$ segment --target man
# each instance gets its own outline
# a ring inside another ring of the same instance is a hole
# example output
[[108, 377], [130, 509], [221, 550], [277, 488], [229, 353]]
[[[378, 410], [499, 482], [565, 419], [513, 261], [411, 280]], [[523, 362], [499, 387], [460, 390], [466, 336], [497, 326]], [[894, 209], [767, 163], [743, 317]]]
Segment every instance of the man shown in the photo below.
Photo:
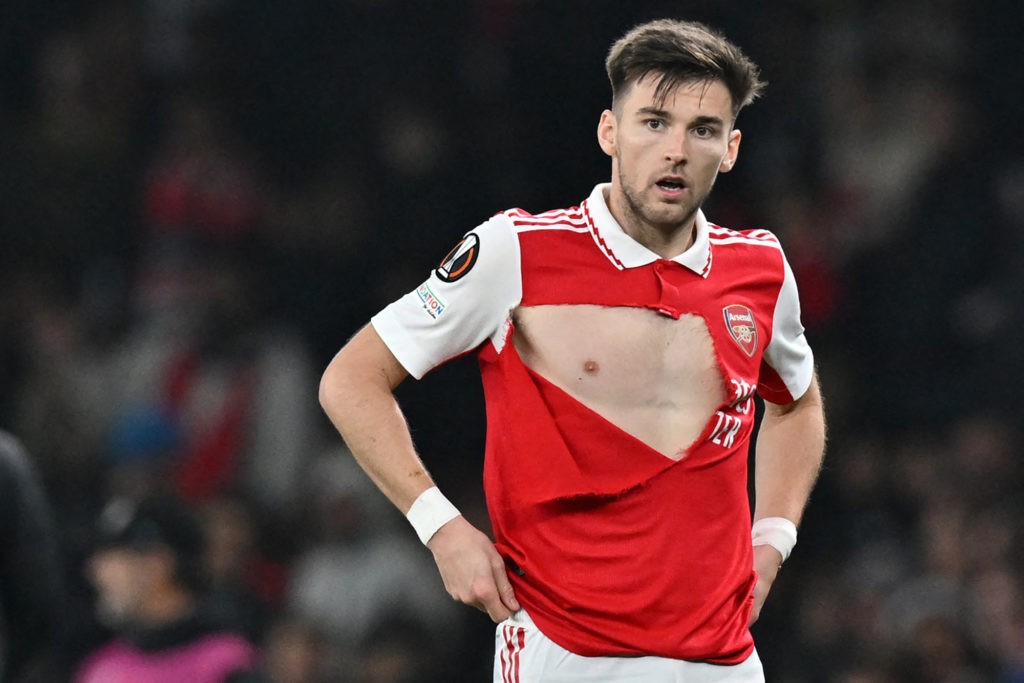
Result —
[[[370, 477], [407, 517], [433, 554], [451, 597], [486, 611], [498, 625], [494, 681], [763, 681], [763, 674], [749, 631], [788, 552], [822, 460], [825, 422], [810, 349], [803, 335], [795, 283], [775, 236], [763, 230], [737, 232], [709, 224], [700, 209], [718, 173], [733, 169], [741, 140], [735, 117], [764, 87], [752, 62], [723, 37], [696, 23], [661, 20], [638, 26], [614, 44], [606, 62], [612, 89], [612, 109], [602, 112], [597, 131], [599, 146], [612, 160], [612, 183], [598, 186], [579, 207], [533, 215], [521, 210], [504, 211], [469, 233], [422, 285], [378, 314], [336, 356], [321, 379], [321, 403]], [[489, 417], [483, 481], [496, 542], [471, 526], [435, 487], [419, 459], [392, 390], [410, 374], [418, 378], [449, 358], [477, 349]], [[746, 484], [747, 447], [753, 431], [755, 391], [767, 402], [757, 442], [753, 539]]]
[[118, 637], [89, 656], [76, 674], [75, 683], [128, 683], [132, 681], [218, 683], [242, 679], [256, 664], [256, 649], [242, 637], [220, 626], [204, 611], [201, 599], [203, 537], [201, 529], [187, 508], [172, 499], [152, 498], [137, 503], [124, 498], [113, 501], [105, 510], [100, 521], [100, 548], [91, 559], [89, 571], [97, 592], [100, 620], [118, 632]]
[[13, 435], [0, 430], [0, 681], [39, 680], [58, 676], [54, 670], [58, 666], [59, 648], [66, 634], [61, 627], [67, 605], [67, 593], [62, 575], [56, 527], [52, 510], [40, 477], [24, 445]]

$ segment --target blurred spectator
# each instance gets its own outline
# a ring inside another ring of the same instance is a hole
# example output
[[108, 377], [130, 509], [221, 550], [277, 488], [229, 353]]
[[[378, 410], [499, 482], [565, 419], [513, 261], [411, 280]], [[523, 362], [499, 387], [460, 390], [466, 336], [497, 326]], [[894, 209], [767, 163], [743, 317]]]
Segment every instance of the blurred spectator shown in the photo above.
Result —
[[257, 649], [241, 636], [226, 630], [212, 619], [204, 606], [202, 563], [204, 542], [201, 528], [186, 507], [168, 498], [152, 498], [137, 502], [120, 498], [108, 504], [99, 522], [99, 545], [87, 568], [97, 591], [97, 609], [101, 621], [118, 633], [114, 639], [87, 657], [75, 676], [76, 683], [134, 683], [142, 680], [152, 683], [224, 683], [256, 666]]
[[991, 662], [1000, 683], [1018, 683], [1024, 680], [1024, 580], [1016, 564], [1016, 572], [1008, 563], [980, 572], [973, 580], [970, 589], [967, 623], [968, 629], [985, 661]]
[[59, 675], [53, 668], [63, 654], [60, 649], [66, 635], [62, 627], [67, 599], [52, 512], [34, 467], [22, 445], [10, 434], [0, 431], [0, 681], [45, 681]]
[[[6, 270], [33, 266], [58, 282], [62, 293], [76, 293], [90, 267], [102, 259], [122, 263], [128, 257], [134, 190], [135, 133], [141, 110], [143, 89], [135, 55], [138, 46], [132, 12], [108, 5], [75, 23], [64, 21], [25, 46], [31, 51], [22, 60], [34, 81], [28, 105], [32, 115], [22, 119], [4, 142], [0, 163], [0, 231], [4, 248], [0, 254], [0, 265]], [[6, 27], [18, 27], [17, 19], [6, 15], [0, 20]], [[0, 91], [0, 112], [8, 104]]]
[[436, 572], [431, 573], [431, 561], [421, 547], [412, 542], [400, 514], [390, 510], [350, 455], [332, 450], [318, 461], [310, 472], [309, 542], [292, 563], [292, 574], [288, 592], [288, 606], [293, 613], [317, 627], [340, 650], [346, 670], [354, 670], [372, 629], [394, 614], [403, 614], [408, 623], [430, 635], [426, 640], [428, 650], [442, 655], [460, 635], [459, 615], [441, 587]]
[[290, 505], [309, 449], [315, 405], [307, 396], [313, 374], [303, 340], [296, 330], [270, 320], [262, 300], [270, 288], [262, 276], [263, 258], [257, 235], [264, 208], [258, 171], [249, 151], [211, 101], [191, 95], [179, 99], [171, 110], [146, 181], [143, 218], [147, 232], [135, 288], [136, 317], [116, 359], [115, 376], [123, 398], [116, 416], [155, 413], [172, 424], [178, 438], [174, 476], [178, 492], [195, 501], [230, 489], [246, 491], [261, 507]]
[[261, 529], [252, 508], [240, 498], [220, 497], [204, 503], [199, 510], [207, 541], [204, 562], [205, 574], [209, 583], [208, 604], [212, 612], [219, 615], [224, 622], [232, 624], [253, 642], [262, 642], [267, 628], [275, 611], [280, 608], [284, 593], [286, 574], [284, 567], [269, 559], [260, 547]]
[[173, 446], [172, 478], [179, 493], [190, 500], [201, 500], [230, 490], [247, 492], [258, 505], [267, 508], [290, 505], [298, 494], [297, 484], [311, 444], [314, 409], [306, 388], [313, 382], [308, 354], [298, 334], [291, 328], [266, 321], [260, 313], [258, 289], [261, 285], [255, 254], [236, 240], [225, 243], [208, 236], [186, 236], [182, 239], [156, 240], [141, 275], [137, 290], [138, 317], [112, 358], [109, 380], [117, 389], [117, 399], [110, 407], [112, 427], [142, 420], [135, 446], [143, 448], [160, 433], [167, 435], [160, 443]]
[[339, 662], [332, 655], [331, 649], [317, 630], [303, 620], [289, 617], [283, 617], [272, 626], [264, 645], [264, 654], [260, 680], [269, 683], [336, 683], [337, 679], [332, 673]]
[[182, 96], [173, 101], [144, 188], [144, 216], [149, 229], [172, 234], [203, 235], [222, 241], [252, 231], [264, 210], [255, 164], [245, 146], [237, 140], [231, 128], [211, 101], [198, 96]]
[[430, 683], [443, 680], [452, 680], [453, 673], [444, 669], [445, 664], [424, 625], [401, 617], [393, 616], [382, 620], [366, 634], [363, 645], [359, 648], [352, 683]]
[[907, 645], [907, 670], [908, 678], [919, 683], [983, 683], [992, 679], [991, 673], [980, 670], [977, 665], [977, 660], [969, 641], [959, 629], [955, 620], [934, 615], [918, 622]]

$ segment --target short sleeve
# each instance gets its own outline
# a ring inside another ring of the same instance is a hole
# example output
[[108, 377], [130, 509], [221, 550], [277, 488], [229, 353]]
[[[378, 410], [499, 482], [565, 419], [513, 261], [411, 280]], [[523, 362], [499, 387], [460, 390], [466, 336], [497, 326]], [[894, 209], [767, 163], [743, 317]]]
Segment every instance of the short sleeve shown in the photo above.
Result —
[[522, 289], [519, 244], [513, 225], [507, 216], [499, 214], [466, 234], [420, 286], [386, 307], [371, 319], [371, 324], [404, 368], [417, 380], [445, 361], [476, 348], [489, 339], [500, 345], [506, 332], [512, 310], [522, 299]]
[[813, 375], [814, 360], [812, 351], [806, 339], [800, 317], [799, 297], [796, 282], [787, 260], [783, 254], [782, 263], [784, 274], [773, 316], [772, 338], [763, 355], [758, 391], [765, 400], [779, 404], [787, 404], [802, 396], [810, 385]]

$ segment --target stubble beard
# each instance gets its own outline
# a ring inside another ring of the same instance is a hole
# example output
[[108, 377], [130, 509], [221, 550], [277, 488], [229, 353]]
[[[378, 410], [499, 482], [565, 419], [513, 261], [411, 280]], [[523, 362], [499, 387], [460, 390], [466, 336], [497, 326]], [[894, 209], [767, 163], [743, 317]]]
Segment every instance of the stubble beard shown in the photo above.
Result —
[[626, 204], [625, 208], [628, 215], [624, 218], [631, 224], [623, 227], [631, 232], [642, 233], [652, 229], [665, 236], [676, 231], [686, 230], [691, 227], [696, 213], [710, 193], [710, 188], [700, 196], [695, 196], [692, 200], [680, 204], [681, 218], [665, 216], [659, 216], [653, 211], [648, 208], [637, 194], [633, 192], [620, 166], [618, 173], [619, 185]]

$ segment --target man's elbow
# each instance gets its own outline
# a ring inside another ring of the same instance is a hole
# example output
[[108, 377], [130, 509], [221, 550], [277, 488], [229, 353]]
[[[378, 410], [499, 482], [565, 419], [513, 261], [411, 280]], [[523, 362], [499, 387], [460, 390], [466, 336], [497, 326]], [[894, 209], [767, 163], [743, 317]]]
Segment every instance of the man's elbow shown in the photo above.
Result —
[[368, 397], [380, 394], [390, 394], [409, 374], [369, 324], [345, 344], [328, 365], [321, 378], [319, 388], [319, 402], [330, 417], [340, 414], [346, 401], [359, 402]]
[[351, 382], [351, 372], [345, 357], [345, 352], [343, 348], [331, 361], [325, 369], [320, 380], [318, 392], [318, 399], [322, 409], [329, 415], [333, 414], [340, 406], [340, 402], [347, 393], [345, 389], [346, 384]]
[[326, 368], [320, 379], [318, 391], [318, 398], [320, 406], [325, 412], [329, 412], [329, 408], [333, 391], [334, 377], [334, 373], [332, 369], [333, 362]]

